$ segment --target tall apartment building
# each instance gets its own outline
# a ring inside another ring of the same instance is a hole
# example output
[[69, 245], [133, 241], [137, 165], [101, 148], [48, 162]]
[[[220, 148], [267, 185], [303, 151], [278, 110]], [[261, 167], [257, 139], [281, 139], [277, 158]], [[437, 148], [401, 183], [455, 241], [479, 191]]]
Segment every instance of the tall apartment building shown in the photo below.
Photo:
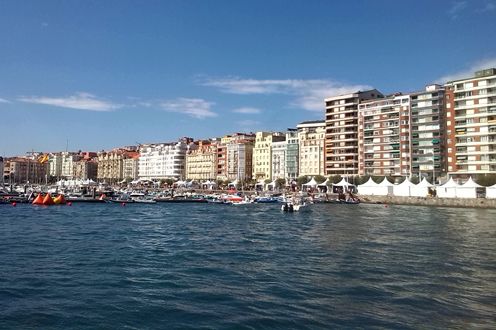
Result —
[[411, 152], [412, 174], [419, 176], [427, 175], [434, 181], [445, 174], [446, 170], [445, 144], [446, 136], [445, 122], [444, 88], [439, 85], [427, 85], [424, 91], [411, 94]]
[[[358, 175], [397, 176], [411, 176], [410, 129], [410, 95], [403, 95], [399, 94], [380, 99], [361, 102], [358, 106], [358, 126], [359, 130], [358, 135], [359, 154], [358, 159]], [[349, 174], [353, 174], [351, 165]]]
[[221, 138], [217, 148], [217, 179], [222, 180], [227, 180], [232, 181], [236, 180], [241, 181], [251, 179], [252, 173], [252, 165], [253, 147], [255, 136], [253, 133], [240, 133], [238, 132], [231, 135], [226, 135]]
[[73, 179], [74, 177], [74, 163], [82, 159], [82, 156], [78, 154], [80, 153], [68, 152], [62, 152], [61, 155], [61, 172], [60, 176], [67, 179]]
[[358, 175], [358, 106], [361, 102], [372, 99], [383, 98], [383, 95], [375, 89], [367, 91], [359, 91], [352, 93], [331, 97], [325, 99], [326, 109], [326, 115], [325, 122], [326, 126], [325, 147], [325, 175]]
[[272, 143], [285, 140], [285, 134], [272, 132], [256, 132], [255, 144], [253, 150], [253, 165], [252, 178], [258, 181], [261, 180], [272, 179]]
[[285, 141], [272, 142], [272, 179], [286, 179], [286, 164], [287, 142]]
[[197, 148], [188, 151], [186, 155], [186, 178], [196, 180], [215, 180], [217, 175], [217, 143], [210, 141], [197, 141]]
[[56, 178], [60, 178], [62, 174], [62, 155], [59, 151], [58, 153], [53, 153], [49, 154], [48, 167], [48, 169], [49, 175]]
[[303, 122], [297, 125], [299, 145], [299, 176], [308, 175], [325, 175], [325, 159], [324, 155], [325, 139], [326, 126], [325, 121], [319, 121], [309, 121]]
[[185, 179], [185, 160], [186, 152], [195, 146], [190, 146], [191, 139], [187, 138], [183, 138], [176, 142], [168, 143], [144, 144], [140, 146], [139, 171], [139, 177], [142, 179], [164, 179], [168, 178]]
[[299, 176], [299, 148], [298, 129], [291, 128], [286, 131], [286, 147], [285, 170], [285, 177], [288, 182], [291, 182]]
[[253, 146], [253, 141], [243, 141], [233, 142], [227, 145], [227, 178], [231, 181], [236, 180], [240, 182], [251, 179], [252, 175], [252, 168]]
[[445, 84], [446, 92], [446, 122], [447, 144], [447, 169], [449, 174], [466, 175], [496, 173], [496, 69], [492, 68], [475, 72], [473, 77], [452, 81]]

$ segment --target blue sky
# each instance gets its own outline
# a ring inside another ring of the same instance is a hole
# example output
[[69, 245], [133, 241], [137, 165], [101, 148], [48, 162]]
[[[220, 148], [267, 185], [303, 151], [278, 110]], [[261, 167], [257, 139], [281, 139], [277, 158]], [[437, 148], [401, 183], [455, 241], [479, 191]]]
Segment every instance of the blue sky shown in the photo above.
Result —
[[211, 1], [32, 1], [2, 0], [0, 4], [0, 108], [1, 121], [0, 156], [21, 155], [28, 151], [60, 151], [65, 149], [94, 151], [139, 143], [172, 141], [184, 135], [199, 139], [219, 136], [238, 131], [283, 130], [305, 120], [324, 119], [324, 97], [373, 86], [385, 93], [416, 91], [429, 83], [464, 76], [481, 67], [496, 67], [496, 0], [440, 1]]

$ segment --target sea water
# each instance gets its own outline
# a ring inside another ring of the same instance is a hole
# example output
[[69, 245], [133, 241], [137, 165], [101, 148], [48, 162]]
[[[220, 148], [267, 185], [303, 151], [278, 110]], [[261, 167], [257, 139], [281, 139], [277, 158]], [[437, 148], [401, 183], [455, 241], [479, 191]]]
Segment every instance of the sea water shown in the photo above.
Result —
[[116, 329], [227, 328], [278, 329], [381, 328], [492, 328], [496, 323], [496, 210], [441, 208], [385, 205], [345, 205], [315, 204], [298, 213], [282, 213], [278, 204], [233, 206], [205, 204], [104, 204], [42, 207], [29, 205], [0, 205], [0, 328], [39, 329]]

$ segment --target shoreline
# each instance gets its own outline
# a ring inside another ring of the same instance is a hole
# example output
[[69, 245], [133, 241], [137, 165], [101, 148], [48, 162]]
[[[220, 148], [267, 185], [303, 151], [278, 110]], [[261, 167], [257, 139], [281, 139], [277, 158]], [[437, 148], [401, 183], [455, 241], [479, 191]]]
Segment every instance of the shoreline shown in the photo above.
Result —
[[443, 207], [466, 208], [492, 209], [496, 209], [496, 199], [475, 198], [471, 199], [465, 198], [450, 198], [428, 197], [412, 197], [390, 196], [357, 195], [360, 199], [362, 203], [375, 204], [386, 204], [405, 205], [428, 206]]

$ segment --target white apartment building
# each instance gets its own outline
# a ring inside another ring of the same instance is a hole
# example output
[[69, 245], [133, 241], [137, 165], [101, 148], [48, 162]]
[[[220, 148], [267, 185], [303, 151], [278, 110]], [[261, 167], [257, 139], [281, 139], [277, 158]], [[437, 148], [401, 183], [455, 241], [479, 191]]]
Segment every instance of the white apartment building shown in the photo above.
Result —
[[272, 178], [272, 143], [285, 140], [285, 135], [281, 133], [267, 132], [257, 132], [256, 134], [255, 143], [253, 151], [253, 173], [252, 178], [257, 180], [257, 181], [269, 179], [270, 181]]
[[227, 176], [228, 180], [232, 181], [237, 180], [238, 182], [242, 182], [248, 179], [251, 179], [252, 171], [253, 143], [253, 141], [245, 140], [238, 140], [227, 144]]
[[185, 178], [185, 157], [189, 147], [188, 141], [186, 139], [182, 139], [177, 142], [169, 143], [145, 144], [141, 145], [139, 149], [140, 154], [139, 163], [139, 178], [148, 180], [157, 179], [164, 179], [168, 178], [183, 179]]
[[325, 139], [325, 129], [326, 125], [324, 120], [320, 121], [309, 121], [303, 122], [297, 125], [299, 146], [299, 176], [307, 175], [311, 176], [320, 175], [325, 175], [325, 159], [324, 155]]
[[445, 84], [447, 152], [447, 169], [449, 174], [463, 175], [484, 174], [496, 174], [496, 68], [491, 68], [485, 70], [477, 71], [473, 77], [449, 82]]
[[404, 95], [398, 94], [381, 99], [366, 101], [359, 104], [359, 117], [358, 121], [359, 127], [359, 156], [358, 163], [359, 175], [394, 176], [411, 176], [410, 130], [410, 95]]
[[286, 179], [286, 159], [287, 145], [287, 141], [272, 142], [272, 180], [279, 179]]

